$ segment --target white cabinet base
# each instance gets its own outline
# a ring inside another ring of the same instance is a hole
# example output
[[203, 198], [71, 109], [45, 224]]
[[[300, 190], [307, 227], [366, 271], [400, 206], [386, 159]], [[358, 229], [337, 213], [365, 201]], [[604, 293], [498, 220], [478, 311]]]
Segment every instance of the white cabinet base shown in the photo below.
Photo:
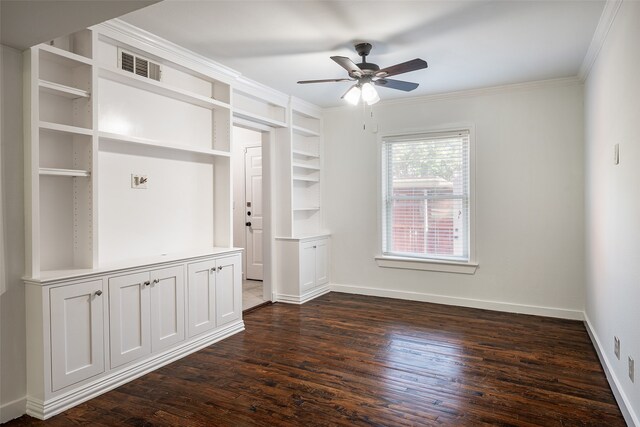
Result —
[[106, 376], [88, 383], [69, 392], [49, 399], [45, 402], [27, 395], [27, 415], [43, 420], [47, 419], [81, 403], [91, 399], [161, 367], [244, 330], [244, 322], [240, 319], [209, 334], [200, 336], [175, 349], [166, 351], [158, 355], [154, 355], [132, 366], [113, 371]]
[[303, 304], [313, 299], [330, 292], [331, 288], [329, 284], [325, 284], [303, 293], [299, 295], [293, 294], [276, 293], [277, 301], [279, 302], [295, 304]]
[[[241, 298], [241, 248], [212, 248], [188, 256], [170, 257], [161, 261], [154, 260], [144, 264], [128, 265], [101, 270], [86, 271], [71, 277], [26, 278], [27, 337], [30, 350], [27, 355], [27, 414], [40, 419], [46, 419], [154, 370], [243, 330], [244, 326], [241, 311], [234, 309]], [[214, 317], [209, 329], [195, 336], [185, 338], [185, 321], [188, 317], [189, 303], [185, 298], [187, 266], [203, 262], [215, 267], [215, 272], [224, 291], [212, 301], [230, 314], [219, 321]], [[68, 321], [70, 316], [80, 324], [73, 324]]]
[[330, 238], [329, 234], [324, 234], [298, 238], [276, 237], [277, 258], [276, 271], [276, 301], [285, 303], [302, 304], [306, 302], [329, 292], [330, 288], [329, 265], [328, 266]]

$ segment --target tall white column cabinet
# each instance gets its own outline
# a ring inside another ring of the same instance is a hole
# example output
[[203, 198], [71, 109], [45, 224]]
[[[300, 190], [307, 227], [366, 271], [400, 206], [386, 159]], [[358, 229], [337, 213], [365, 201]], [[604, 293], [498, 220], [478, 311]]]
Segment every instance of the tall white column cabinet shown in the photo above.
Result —
[[279, 143], [276, 160], [280, 163], [278, 181], [279, 188], [287, 190], [281, 192], [278, 204], [282, 209], [276, 240], [276, 248], [279, 259], [276, 268], [279, 301], [300, 304], [325, 293], [329, 292], [329, 261], [330, 235], [323, 229], [321, 198], [321, 188], [323, 171], [322, 152], [323, 143], [322, 134], [322, 112], [316, 107], [296, 98], [291, 97], [288, 112], [289, 128], [279, 130]]
[[[26, 275], [28, 385], [27, 414], [45, 419], [160, 366], [243, 330], [241, 280], [241, 249], [232, 248], [231, 164], [232, 86], [236, 72], [202, 63], [171, 44], [160, 46], [114, 25], [104, 24], [28, 49], [24, 54], [26, 223], [27, 257]], [[207, 265], [206, 279], [196, 274], [200, 265]]]

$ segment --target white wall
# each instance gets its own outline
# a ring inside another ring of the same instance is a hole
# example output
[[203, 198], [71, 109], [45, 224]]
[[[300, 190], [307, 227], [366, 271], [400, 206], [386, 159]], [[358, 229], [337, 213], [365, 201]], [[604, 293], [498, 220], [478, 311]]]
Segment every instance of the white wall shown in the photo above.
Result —
[[[640, 180], [640, 143], [637, 126], [640, 121], [640, 50], [637, 45], [640, 40], [640, 3], [624, 1], [621, 6], [604, 44], [586, 82], [585, 99], [586, 143], [586, 282], [586, 312], [590, 325], [601, 346], [616, 383], [632, 412], [635, 424], [640, 426], [640, 376], [638, 365], [640, 361], [640, 257], [640, 198], [637, 193]], [[627, 358], [630, 354], [636, 361], [635, 384], [628, 377]], [[614, 334], [621, 338], [621, 361], [614, 356], [613, 346]], [[620, 164], [616, 166], [612, 162], [615, 143], [620, 144]]]
[[22, 57], [21, 52], [1, 45], [1, 86], [2, 120], [1, 126], [2, 172], [1, 179], [5, 227], [5, 241], [6, 247], [4, 263], [6, 271], [2, 271], [6, 280], [6, 291], [0, 295], [0, 423], [22, 414], [25, 410], [26, 378], [25, 354], [26, 350], [25, 329], [25, 308], [24, 287], [21, 278], [24, 273], [24, 220], [22, 102]]
[[[234, 126], [232, 140], [233, 194], [233, 245], [236, 247], [246, 248], [245, 205], [245, 147], [254, 146], [261, 146], [263, 133]], [[243, 278], [246, 277], [246, 250], [243, 253]]]
[[476, 240], [478, 269], [474, 275], [378, 268], [373, 257], [381, 252], [378, 243], [379, 226], [377, 177], [379, 168], [377, 135], [362, 130], [364, 116], [362, 107], [328, 110], [325, 115], [325, 170], [323, 196], [327, 225], [332, 234], [332, 281], [339, 290], [565, 317], [581, 318], [584, 304], [583, 175], [583, 87], [575, 80], [524, 85], [452, 95], [378, 104], [373, 110], [381, 134], [416, 129], [425, 130], [455, 123], [473, 124], [475, 128], [476, 150]]

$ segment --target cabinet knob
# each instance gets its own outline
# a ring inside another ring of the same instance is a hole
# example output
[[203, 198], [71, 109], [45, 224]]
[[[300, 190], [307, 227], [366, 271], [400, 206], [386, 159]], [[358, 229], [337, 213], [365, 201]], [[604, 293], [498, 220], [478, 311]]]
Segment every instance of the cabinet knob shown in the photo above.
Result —
[[145, 281], [144, 284], [145, 286], [149, 286], [151, 282], [149, 281]]
[[223, 269], [223, 266], [219, 266], [217, 267], [218, 271], [219, 271]]
[[250, 226], [253, 224], [250, 222], [246, 222], [245, 224], [246, 226]]
[[216, 268], [214, 267], [213, 266], [210, 270], [211, 273], [215, 272]]
[[314, 249], [318, 247], [314, 245], [313, 247]]
[[101, 290], [97, 290], [95, 293], [96, 296], [101, 296], [103, 292]]
[[153, 282], [153, 284], [158, 284], [160, 280], [161, 279], [154, 279]]

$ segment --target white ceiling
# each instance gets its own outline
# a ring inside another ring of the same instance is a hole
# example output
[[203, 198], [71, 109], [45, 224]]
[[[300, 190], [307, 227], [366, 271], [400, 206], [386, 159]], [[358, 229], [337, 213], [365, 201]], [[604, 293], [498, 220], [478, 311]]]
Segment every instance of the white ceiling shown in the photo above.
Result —
[[90, 1], [58, 0], [0, 0], [0, 43], [21, 50], [119, 16], [157, 2], [161, 0], [94, 0]]
[[349, 82], [308, 85], [296, 85], [297, 80], [346, 77], [346, 72], [330, 59], [331, 55], [347, 56], [360, 63], [352, 47], [354, 41], [367, 41], [375, 45], [368, 60], [384, 67], [419, 57], [429, 62], [430, 68], [394, 77], [420, 83], [420, 87], [409, 94], [385, 88], [378, 89], [383, 99], [430, 94], [577, 75], [604, 8], [605, 1], [319, 1], [315, 0], [303, 1], [180, 1], [166, 0], [121, 17], [125, 21], [233, 68], [251, 79], [322, 106], [341, 105], [340, 97], [349, 86]]

